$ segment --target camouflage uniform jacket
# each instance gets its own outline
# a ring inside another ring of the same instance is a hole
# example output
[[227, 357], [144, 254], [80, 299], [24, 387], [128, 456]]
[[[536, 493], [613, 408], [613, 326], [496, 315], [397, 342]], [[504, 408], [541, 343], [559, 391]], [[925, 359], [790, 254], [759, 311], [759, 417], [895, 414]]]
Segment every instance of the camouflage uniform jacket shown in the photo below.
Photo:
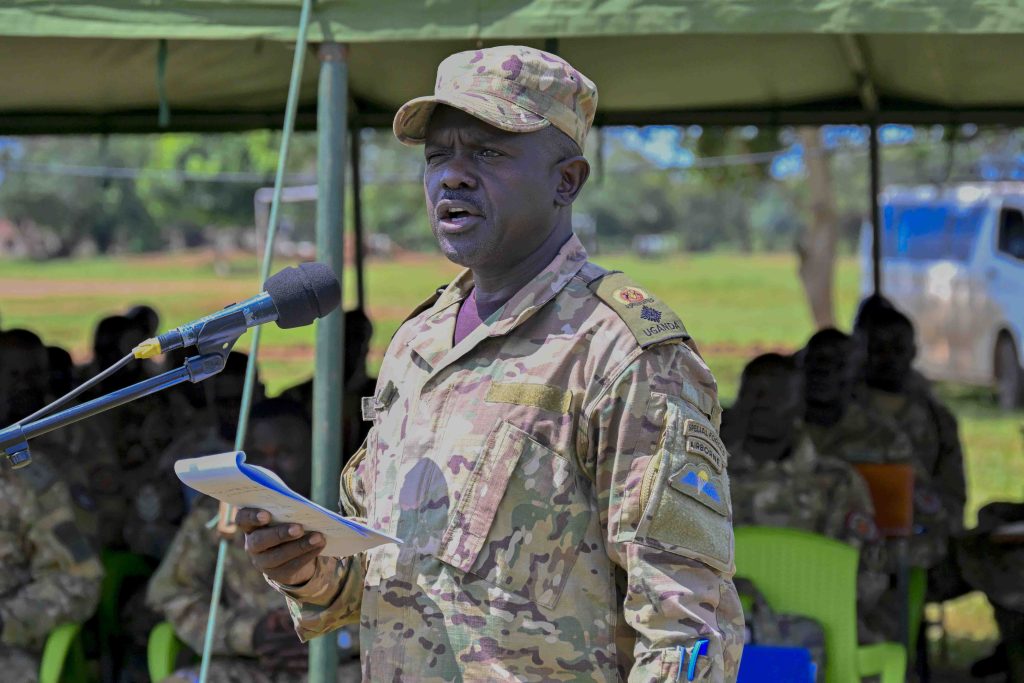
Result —
[[400, 328], [388, 349], [369, 413], [375, 423], [365, 443], [342, 472], [343, 509], [404, 540], [346, 560], [320, 558], [313, 578], [301, 587], [284, 587], [300, 635], [307, 639], [359, 618], [364, 680], [421, 681], [646, 681], [686, 680], [692, 660], [695, 681], [731, 681], [735, 677], [743, 639], [742, 612], [731, 579], [734, 569], [726, 458], [717, 430], [720, 414], [715, 381], [673, 313], [622, 277], [588, 263], [584, 248], [574, 236], [540, 275], [453, 349], [452, 341], [458, 306], [471, 289], [471, 273], [463, 272], [437, 299]]
[[[216, 500], [204, 497], [198, 500], [183, 522], [168, 551], [148, 585], [146, 596], [147, 605], [170, 621], [179, 637], [196, 652], [202, 652], [220, 536], [216, 528], [208, 528], [207, 523], [217, 515], [218, 507]], [[224, 584], [212, 649], [213, 655], [256, 656], [252, 643], [253, 631], [261, 618], [280, 606], [279, 595], [267, 586], [263, 576], [252, 564], [244, 549], [244, 536], [239, 533], [232, 539], [225, 557]]]
[[0, 467], [0, 569], [0, 616], [4, 625], [0, 640], [4, 645], [40, 652], [49, 632], [66, 621], [82, 623], [92, 615], [98, 602], [102, 577], [102, 567], [91, 545], [75, 522], [71, 499], [67, 487], [41, 453], [33, 453], [34, 461], [29, 467], [15, 471], [4, 465]]
[[825, 426], [808, 423], [803, 423], [803, 430], [810, 437], [819, 453], [851, 463], [885, 463], [910, 462], [912, 453], [911, 444], [907, 436], [897, 425], [892, 418], [856, 401], [849, 404], [842, 417], [835, 425]]
[[[799, 436], [791, 454], [780, 462], [769, 462], [750, 469], [732, 469], [732, 486], [735, 524], [788, 527], [820, 534], [845, 542], [858, 548], [880, 541], [874, 522], [874, 508], [868, 487], [862, 477], [848, 464], [839, 459], [820, 455], [809, 436]], [[750, 462], [743, 454], [734, 454], [733, 462]]]

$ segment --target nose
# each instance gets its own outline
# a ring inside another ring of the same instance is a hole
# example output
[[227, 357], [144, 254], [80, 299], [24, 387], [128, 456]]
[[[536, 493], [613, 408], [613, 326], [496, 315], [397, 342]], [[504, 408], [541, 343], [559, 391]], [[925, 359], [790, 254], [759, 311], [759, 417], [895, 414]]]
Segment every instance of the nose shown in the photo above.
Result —
[[465, 188], [473, 190], [476, 186], [476, 179], [472, 172], [469, 159], [464, 155], [460, 154], [454, 154], [444, 165], [441, 175], [441, 184], [444, 189], [452, 190]]

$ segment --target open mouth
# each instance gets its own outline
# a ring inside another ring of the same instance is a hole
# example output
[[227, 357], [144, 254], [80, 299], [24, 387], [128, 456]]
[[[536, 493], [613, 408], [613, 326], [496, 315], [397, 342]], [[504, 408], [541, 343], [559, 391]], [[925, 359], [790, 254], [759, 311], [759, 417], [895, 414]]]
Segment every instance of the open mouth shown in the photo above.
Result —
[[442, 228], [448, 232], [457, 232], [465, 230], [472, 226], [475, 222], [483, 218], [483, 214], [474, 206], [467, 203], [448, 200], [443, 200], [436, 206], [436, 215]]

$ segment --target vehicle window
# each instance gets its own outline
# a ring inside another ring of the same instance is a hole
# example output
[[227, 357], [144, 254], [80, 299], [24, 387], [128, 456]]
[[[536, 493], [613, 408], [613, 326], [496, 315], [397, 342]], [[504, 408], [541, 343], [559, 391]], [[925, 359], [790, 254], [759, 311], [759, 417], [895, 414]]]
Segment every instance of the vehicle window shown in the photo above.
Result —
[[971, 256], [986, 212], [984, 204], [963, 206], [937, 203], [921, 205], [888, 205], [883, 208], [883, 221], [884, 231], [883, 256], [914, 260], [947, 260], [967, 261]]
[[999, 251], [1024, 262], [1024, 215], [1020, 210], [1012, 209], [1004, 209], [1001, 216], [998, 240], [998, 247]]

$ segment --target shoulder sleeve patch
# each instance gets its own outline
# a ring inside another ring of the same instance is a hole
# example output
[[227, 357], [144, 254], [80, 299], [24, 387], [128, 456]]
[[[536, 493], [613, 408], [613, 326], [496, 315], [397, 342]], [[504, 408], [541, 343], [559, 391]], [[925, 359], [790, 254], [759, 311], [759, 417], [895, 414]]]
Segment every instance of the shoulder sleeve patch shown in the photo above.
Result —
[[682, 322], [676, 314], [621, 272], [612, 272], [607, 275], [589, 284], [591, 290], [617, 313], [633, 334], [642, 348], [676, 338], [683, 341], [691, 339]]

